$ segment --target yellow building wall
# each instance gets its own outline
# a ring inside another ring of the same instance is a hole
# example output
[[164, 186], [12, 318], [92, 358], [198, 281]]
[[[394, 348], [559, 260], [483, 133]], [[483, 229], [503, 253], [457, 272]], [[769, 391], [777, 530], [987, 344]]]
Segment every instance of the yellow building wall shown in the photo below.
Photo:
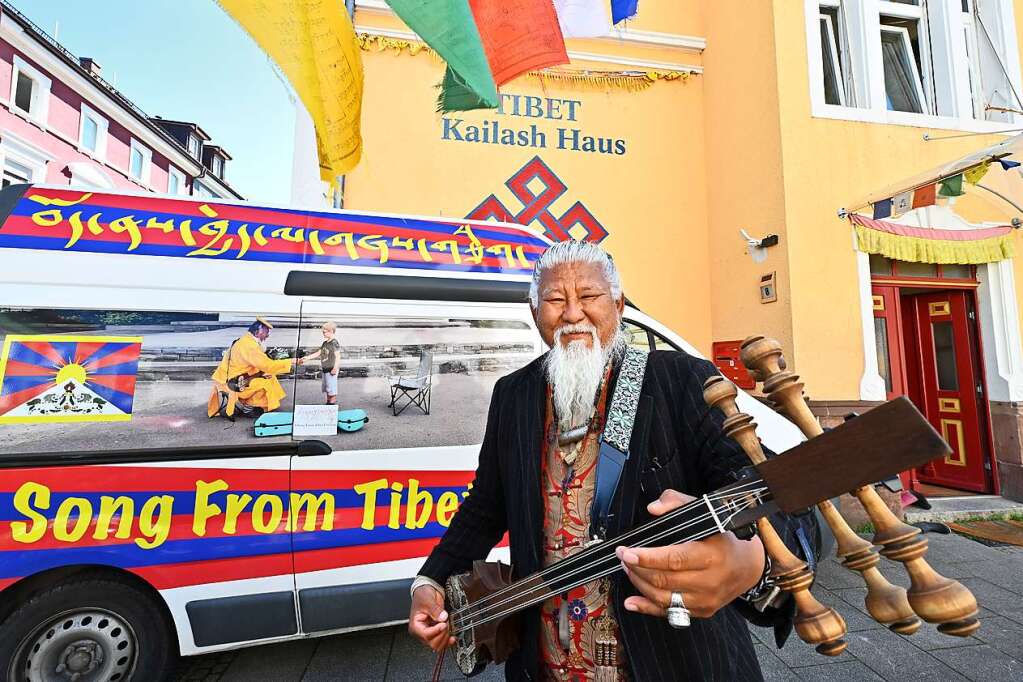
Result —
[[[685, 81], [658, 82], [637, 93], [616, 87], [539, 82], [527, 75], [500, 88], [505, 95], [570, 101], [555, 106], [561, 120], [513, 115], [514, 101], [506, 97], [504, 112], [482, 111], [442, 115], [436, 112], [437, 85], [443, 77], [443, 62], [428, 53], [363, 51], [365, 81], [363, 124], [364, 149], [361, 164], [345, 178], [345, 208], [462, 218], [492, 194], [514, 214], [524, 207], [504, 183], [537, 155], [567, 188], [548, 210], [558, 218], [579, 201], [610, 234], [602, 244], [612, 254], [622, 273], [626, 295], [637, 305], [706, 352], [711, 339], [703, 80], [698, 74]], [[668, 6], [645, 14], [648, 28], [679, 33], [701, 30], [693, 18], [700, 14]], [[545, 145], [519, 146], [467, 141], [471, 125], [492, 127], [495, 121], [500, 128], [521, 132], [532, 142], [544, 136]], [[634, 57], [639, 52], [667, 61], [699, 63], [700, 54], [625, 44], [611, 54]], [[607, 141], [613, 153], [570, 150], [573, 132]], [[608, 54], [608, 41], [573, 41], [570, 49]], [[603, 70], [630, 68], [601, 62], [578, 62], [571, 67]], [[373, 15], [357, 16], [357, 26], [376, 20]], [[559, 148], [560, 134], [565, 134], [566, 144]], [[394, 22], [394, 17], [382, 17], [379, 21]]]
[[[778, 45], [771, 29], [772, 9], [769, 3], [704, 2], [709, 45], [703, 54], [705, 67], [706, 141], [712, 317], [714, 341], [739, 340], [756, 333], [778, 338], [786, 348], [792, 348], [792, 329], [789, 311], [790, 292], [784, 193], [782, 189], [782, 155], [776, 72], [774, 58]], [[773, 233], [780, 236], [780, 245], [768, 249], [766, 261], [755, 265], [738, 230], [742, 229], [758, 238]], [[761, 275], [776, 272], [777, 302], [761, 304], [759, 289]]]

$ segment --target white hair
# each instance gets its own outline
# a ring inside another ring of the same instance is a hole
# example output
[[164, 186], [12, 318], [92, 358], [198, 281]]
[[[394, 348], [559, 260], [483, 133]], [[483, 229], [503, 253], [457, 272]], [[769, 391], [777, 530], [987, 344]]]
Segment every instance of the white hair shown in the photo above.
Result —
[[[622, 356], [627, 348], [627, 339], [619, 326], [607, 346], [602, 346], [596, 329], [589, 323], [562, 326], [555, 334], [554, 342], [545, 360], [545, 369], [548, 381], [552, 388], [552, 397], [559, 428], [564, 430], [584, 424], [593, 412], [595, 397], [608, 363]], [[583, 340], [574, 340], [564, 347], [560, 340], [564, 333], [590, 333], [592, 345], [588, 348]]]
[[622, 286], [618, 271], [610, 255], [595, 243], [570, 239], [552, 245], [545, 250], [535, 264], [529, 292], [530, 305], [534, 310], [538, 308], [539, 300], [539, 283], [543, 273], [557, 266], [569, 263], [592, 263], [602, 266], [603, 275], [610, 286], [613, 300], [618, 301], [622, 296]]

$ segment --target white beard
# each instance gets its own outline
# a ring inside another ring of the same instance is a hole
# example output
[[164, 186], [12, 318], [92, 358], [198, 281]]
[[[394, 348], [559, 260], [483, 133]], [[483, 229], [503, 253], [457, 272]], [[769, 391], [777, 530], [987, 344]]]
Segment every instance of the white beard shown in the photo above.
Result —
[[[588, 324], [565, 325], [556, 331], [553, 345], [546, 358], [545, 367], [548, 381], [552, 387], [553, 405], [562, 431], [582, 425], [589, 419], [593, 410], [595, 397], [609, 360], [623, 353], [627, 343], [623, 333], [619, 327], [606, 349], [601, 344], [594, 327]], [[587, 348], [584, 340], [571, 341], [565, 348], [561, 342], [561, 335], [573, 332], [587, 332], [591, 334], [592, 346]]]

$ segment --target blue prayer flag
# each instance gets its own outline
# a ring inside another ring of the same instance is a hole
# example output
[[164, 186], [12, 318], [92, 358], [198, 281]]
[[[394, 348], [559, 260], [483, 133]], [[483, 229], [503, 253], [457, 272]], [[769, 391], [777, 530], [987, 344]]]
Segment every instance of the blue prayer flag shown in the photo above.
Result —
[[873, 203], [873, 217], [875, 220], [890, 217], [892, 212], [892, 199], [889, 198]]
[[1004, 157], [998, 159], [998, 162], [1005, 171], [1021, 166], [1021, 162], [1010, 160]]
[[612, 12], [612, 23], [616, 24], [623, 20], [634, 16], [637, 12], [638, 0], [611, 0]]

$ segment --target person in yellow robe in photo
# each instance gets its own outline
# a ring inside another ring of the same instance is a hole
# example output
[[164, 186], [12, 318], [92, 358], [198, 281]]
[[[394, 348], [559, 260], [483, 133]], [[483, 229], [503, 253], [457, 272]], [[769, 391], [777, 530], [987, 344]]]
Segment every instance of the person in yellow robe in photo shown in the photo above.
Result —
[[233, 420], [236, 410], [248, 416], [253, 416], [278, 409], [286, 393], [275, 375], [290, 373], [294, 361], [290, 359], [274, 360], [267, 355], [262, 346], [273, 327], [267, 320], [257, 317], [244, 335], [238, 339], [225, 351], [223, 359], [212, 375], [213, 386], [208, 403], [208, 416], [212, 418], [217, 415]]

